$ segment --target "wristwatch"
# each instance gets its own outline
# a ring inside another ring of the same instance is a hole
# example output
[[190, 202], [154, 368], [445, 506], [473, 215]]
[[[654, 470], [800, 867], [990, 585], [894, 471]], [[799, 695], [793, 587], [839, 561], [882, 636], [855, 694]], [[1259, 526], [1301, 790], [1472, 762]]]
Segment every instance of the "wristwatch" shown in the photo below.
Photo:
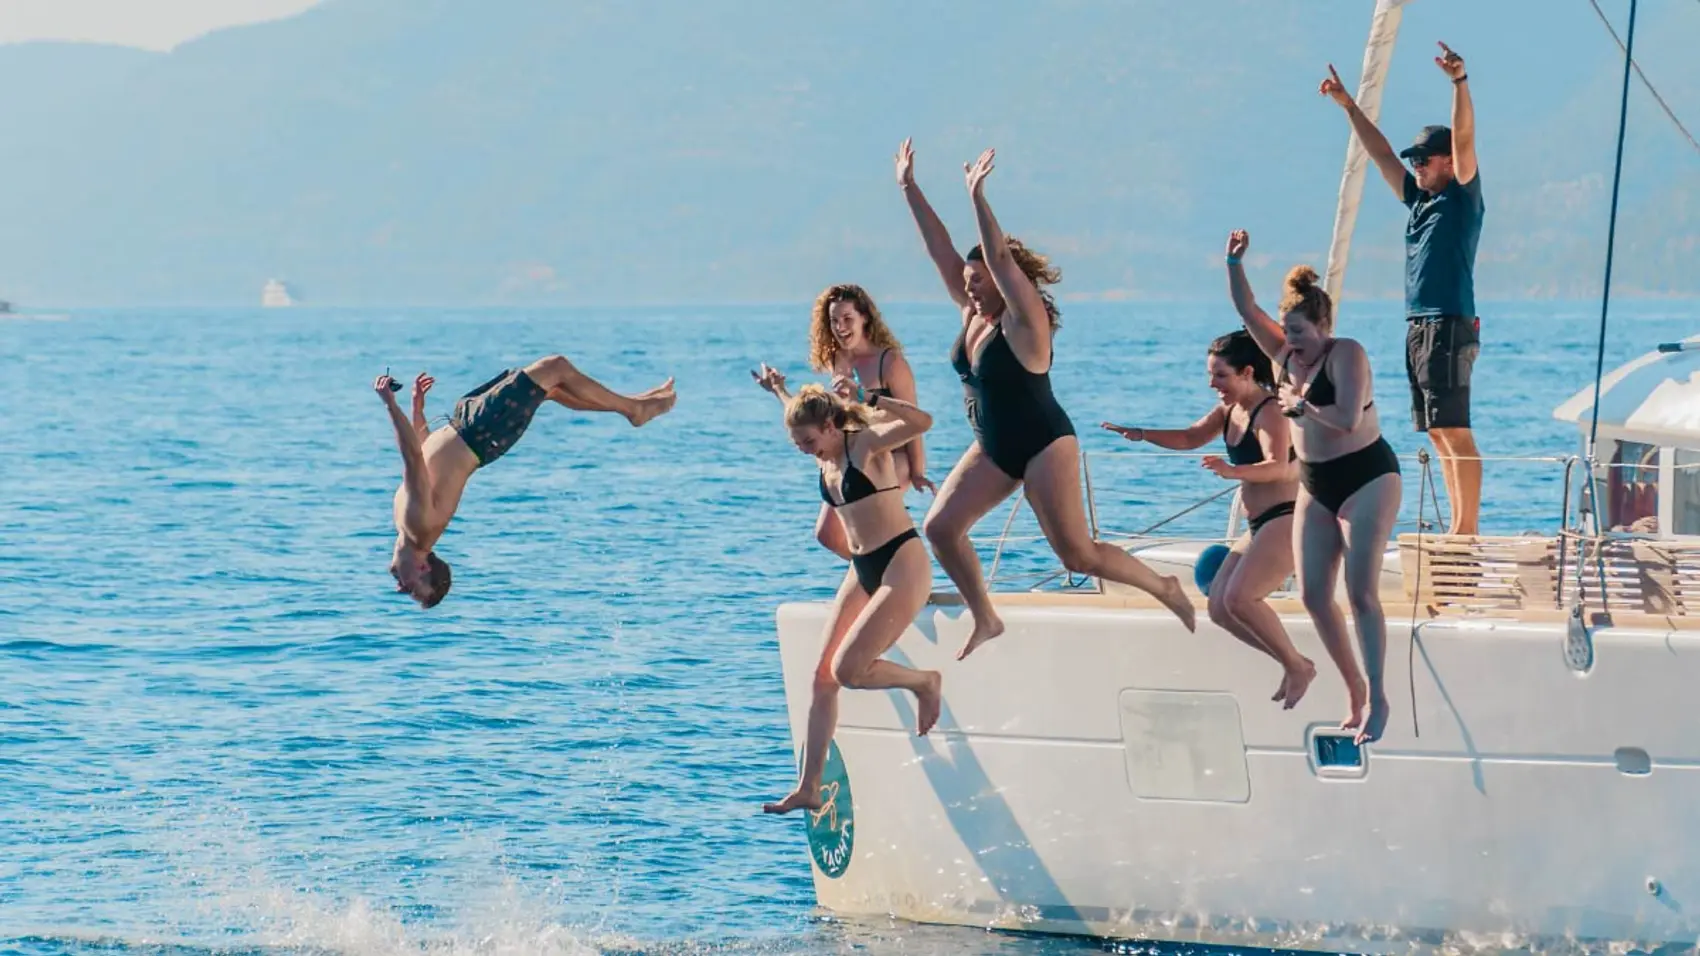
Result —
[[1301, 397], [1292, 408], [1284, 412], [1285, 417], [1296, 419], [1303, 416], [1308, 409], [1308, 401]]

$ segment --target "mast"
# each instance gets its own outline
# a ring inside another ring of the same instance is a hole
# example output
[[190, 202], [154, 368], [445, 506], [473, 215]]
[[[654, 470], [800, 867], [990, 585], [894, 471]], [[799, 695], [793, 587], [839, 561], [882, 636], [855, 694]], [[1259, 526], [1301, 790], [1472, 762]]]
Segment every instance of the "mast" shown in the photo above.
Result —
[[[1368, 160], [1367, 153], [1354, 133], [1349, 140], [1324, 280], [1326, 289], [1338, 311], [1345, 272]], [[1361, 74], [1355, 95], [1359, 107], [1372, 122], [1377, 121], [1384, 83], [1390, 64], [1404, 6], [1412, 0], [1377, 0], [1365, 49]]]

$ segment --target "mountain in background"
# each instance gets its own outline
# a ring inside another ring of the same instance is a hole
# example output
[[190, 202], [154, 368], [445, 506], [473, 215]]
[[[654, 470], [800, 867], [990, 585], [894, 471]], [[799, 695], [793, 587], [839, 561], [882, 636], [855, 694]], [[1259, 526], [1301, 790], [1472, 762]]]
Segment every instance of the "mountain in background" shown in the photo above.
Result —
[[[1056, 258], [1071, 296], [1198, 299], [1221, 296], [1220, 247], [1229, 228], [1250, 228], [1264, 294], [1293, 260], [1324, 260], [1348, 131], [1343, 115], [1314, 92], [1329, 61], [1355, 86], [1372, 4], [1083, 0], [1007, 5], [872, 0], [833, 6], [773, 0], [696, 4], [672, 0], [331, 0], [294, 19], [221, 31], [165, 54], [74, 44], [1, 46], [0, 293], [28, 304], [254, 304], [267, 277], [285, 278], [323, 304], [709, 303], [807, 300], [828, 281], [860, 281], [885, 300], [940, 297], [892, 176], [891, 155], [904, 135], [916, 136], [919, 179], [963, 247], [973, 240], [960, 167], [988, 144], [1000, 150], [989, 193], [1005, 227]], [[1477, 274], [1480, 297], [1596, 296], [1602, 267], [1622, 57], [1585, 0], [1416, 0], [1407, 10], [1383, 108], [1383, 127], [1398, 147], [1426, 122], [1446, 122], [1451, 88], [1431, 60], [1439, 38], [1466, 56], [1477, 103], [1487, 217]], [[1627, 294], [1700, 294], [1700, 157], [1637, 86], [1632, 101], [1614, 288]], [[1680, 117], [1700, 127], [1700, 3], [1643, 4], [1637, 59]], [[1401, 293], [1403, 208], [1371, 173], [1346, 283], [1349, 296], [1390, 297]], [[1627, 3], [1611, 1], [1620, 32]]]

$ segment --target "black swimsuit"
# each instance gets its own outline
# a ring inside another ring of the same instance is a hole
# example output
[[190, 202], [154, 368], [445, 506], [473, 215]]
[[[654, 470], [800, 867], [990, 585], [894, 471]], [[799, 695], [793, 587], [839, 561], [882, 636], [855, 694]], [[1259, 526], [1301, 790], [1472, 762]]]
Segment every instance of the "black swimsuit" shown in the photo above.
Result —
[[[1316, 502], [1336, 514], [1350, 497], [1367, 484], [1384, 475], [1401, 473], [1397, 456], [1383, 436], [1378, 435], [1376, 441], [1361, 449], [1328, 460], [1315, 462], [1301, 461], [1301, 481]], [[1327, 375], [1327, 361], [1333, 345], [1332, 340], [1319, 361], [1317, 369], [1303, 397], [1307, 404], [1319, 407], [1333, 406], [1337, 400], [1334, 385]], [[1292, 382], [1288, 366], [1291, 353], [1282, 360], [1282, 381]], [[1366, 411], [1373, 406], [1373, 398], [1363, 406]]]
[[[851, 561], [859, 583], [866, 593], [872, 596], [880, 586], [886, 569], [900, 548], [909, 540], [920, 537], [912, 526], [872, 551], [852, 556]], [[835, 509], [899, 487], [877, 488], [866, 474], [855, 466], [848, 446], [850, 433], [846, 432], [845, 445], [845, 465], [841, 473], [840, 488], [841, 501], [835, 501], [831, 496], [823, 472], [819, 474], [819, 486], [822, 499]]]
[[966, 338], [968, 326], [965, 322], [951, 353], [952, 364], [963, 382], [968, 421], [981, 447], [998, 468], [1020, 482], [1030, 461], [1059, 438], [1076, 434], [1069, 417], [1053, 396], [1048, 373], [1031, 373], [1020, 362], [1005, 338], [1001, 324], [995, 326], [976, 363], [968, 356]]
[[864, 389], [864, 402], [867, 396], [894, 397], [891, 389], [885, 385], [884, 367], [891, 350], [886, 348], [881, 354], [877, 371], [878, 379], [882, 383], [881, 387]]
[[[1237, 443], [1229, 443], [1226, 438], [1232, 414], [1224, 414], [1223, 441], [1226, 446], [1228, 460], [1235, 465], [1248, 465], [1262, 463], [1265, 459], [1263, 449], [1254, 431], [1255, 420], [1264, 407], [1276, 399], [1271, 395], [1252, 410], [1242, 437]], [[1269, 522], [1281, 517], [1294, 514], [1295, 502], [1287, 501], [1271, 506], [1248, 520], [1250, 533], [1254, 536]], [[1296, 454], [1290, 450], [1290, 459]]]

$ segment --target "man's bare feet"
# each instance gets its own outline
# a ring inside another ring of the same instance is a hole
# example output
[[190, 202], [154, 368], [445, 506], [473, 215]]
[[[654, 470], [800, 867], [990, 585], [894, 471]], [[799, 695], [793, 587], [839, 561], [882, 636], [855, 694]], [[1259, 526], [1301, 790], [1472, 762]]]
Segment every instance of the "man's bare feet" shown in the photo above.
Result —
[[1289, 710], [1294, 708], [1306, 692], [1317, 674], [1314, 663], [1307, 659], [1302, 659], [1303, 663], [1300, 668], [1287, 672], [1282, 684], [1283, 709]]
[[674, 390], [674, 379], [670, 376], [662, 385], [655, 388], [631, 397], [637, 407], [627, 416], [630, 423], [635, 427], [641, 426], [654, 418], [671, 410], [676, 401], [676, 394]]
[[1385, 731], [1390, 715], [1390, 705], [1384, 694], [1370, 698], [1367, 718], [1364, 722], [1362, 728], [1353, 740], [1359, 745], [1379, 740]]
[[973, 631], [956, 656], [957, 661], [963, 660], [982, 644], [1004, 633], [1004, 624], [994, 612], [989, 611], [985, 616], [975, 615]]
[[925, 736], [936, 724], [942, 711], [942, 675], [935, 671], [924, 672], [927, 682], [923, 689], [917, 692], [917, 736]]
[[1196, 632], [1196, 611], [1189, 596], [1185, 592], [1178, 578], [1166, 575], [1163, 579], [1162, 590], [1155, 596], [1184, 623], [1189, 632]]
[[763, 804], [763, 812], [769, 814], [786, 814], [799, 809], [818, 810], [824, 805], [817, 786], [800, 787], [777, 803]]

